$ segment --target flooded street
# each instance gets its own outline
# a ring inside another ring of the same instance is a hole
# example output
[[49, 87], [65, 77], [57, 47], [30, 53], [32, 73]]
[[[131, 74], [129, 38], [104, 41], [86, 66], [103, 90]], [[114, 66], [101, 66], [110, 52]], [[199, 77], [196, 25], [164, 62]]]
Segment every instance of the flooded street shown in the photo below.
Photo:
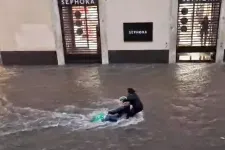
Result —
[[[77, 65], [61, 67], [54, 66], [44, 67], [40, 66], [34, 67], [12, 67], [0, 68], [0, 150], [225, 150], [225, 69], [223, 65], [213, 64], [204, 64], [146, 65], [122, 64], [120, 65]], [[134, 118], [116, 123], [106, 123], [98, 124], [90, 123], [90, 117], [100, 111], [106, 111], [119, 106], [118, 98], [126, 94], [126, 89], [131, 86], [136, 90], [144, 104], [144, 112]]]

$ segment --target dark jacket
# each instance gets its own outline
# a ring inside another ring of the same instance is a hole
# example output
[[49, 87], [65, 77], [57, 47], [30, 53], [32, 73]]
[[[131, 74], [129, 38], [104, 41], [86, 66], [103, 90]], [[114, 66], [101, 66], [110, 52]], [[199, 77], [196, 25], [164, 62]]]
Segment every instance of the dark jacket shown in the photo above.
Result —
[[133, 109], [138, 111], [143, 110], [143, 105], [139, 97], [135, 92], [134, 94], [130, 94], [128, 95], [126, 100], [122, 101], [125, 102], [129, 102], [133, 107]]

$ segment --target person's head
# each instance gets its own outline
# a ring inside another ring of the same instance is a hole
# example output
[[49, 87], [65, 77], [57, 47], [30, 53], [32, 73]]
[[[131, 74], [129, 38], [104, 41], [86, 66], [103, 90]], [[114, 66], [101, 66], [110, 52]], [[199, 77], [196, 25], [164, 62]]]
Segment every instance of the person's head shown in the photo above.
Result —
[[129, 88], [127, 89], [128, 93], [129, 94], [134, 94], [136, 92], [133, 88]]

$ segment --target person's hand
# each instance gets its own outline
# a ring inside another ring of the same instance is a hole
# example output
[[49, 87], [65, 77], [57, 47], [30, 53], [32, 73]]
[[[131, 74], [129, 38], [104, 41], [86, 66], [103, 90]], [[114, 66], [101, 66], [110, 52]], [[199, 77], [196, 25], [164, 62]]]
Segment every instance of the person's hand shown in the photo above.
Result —
[[124, 102], [123, 105], [126, 106], [130, 105], [130, 103], [128, 102]]

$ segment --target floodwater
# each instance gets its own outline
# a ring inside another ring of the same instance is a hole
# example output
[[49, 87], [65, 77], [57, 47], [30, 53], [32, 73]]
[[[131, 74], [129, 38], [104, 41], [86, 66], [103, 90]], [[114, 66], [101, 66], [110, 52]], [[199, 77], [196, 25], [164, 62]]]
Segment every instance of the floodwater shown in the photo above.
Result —
[[[48, 66], [24, 67], [0, 67], [0, 150], [138, 150], [225, 150], [225, 70], [224, 65], [212, 64], [205, 64], [145, 65], [122, 64], [118, 65], [77, 65], [61, 67]], [[107, 112], [108, 110], [119, 106], [118, 97], [125, 95], [127, 87], [134, 87], [144, 103], [144, 111], [134, 118], [127, 120], [123, 119], [117, 123], [90, 123], [91, 116], [101, 111]]]

